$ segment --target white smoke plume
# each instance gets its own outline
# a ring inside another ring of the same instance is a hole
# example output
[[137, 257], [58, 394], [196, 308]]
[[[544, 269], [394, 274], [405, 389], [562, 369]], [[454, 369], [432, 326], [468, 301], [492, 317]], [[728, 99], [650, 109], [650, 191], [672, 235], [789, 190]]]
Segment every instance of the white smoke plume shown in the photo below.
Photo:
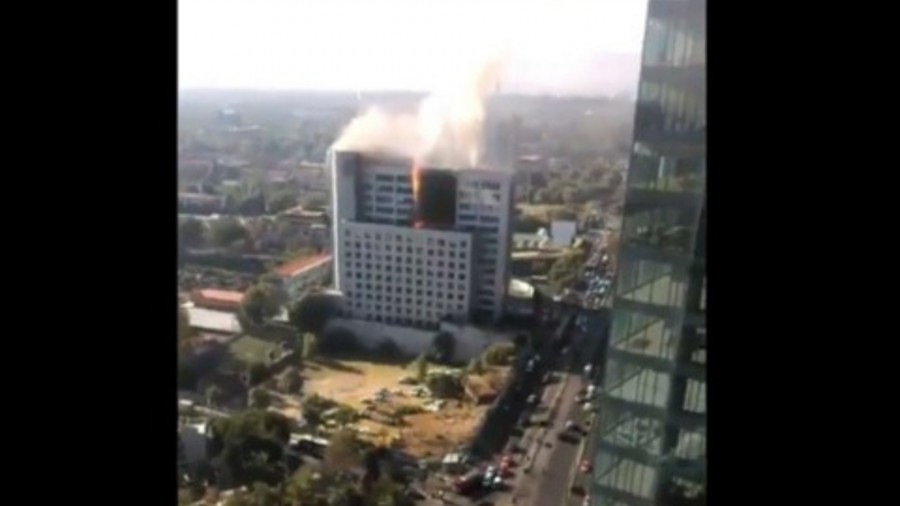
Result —
[[479, 164], [482, 145], [482, 131], [485, 114], [485, 102], [488, 96], [498, 85], [505, 57], [497, 56], [480, 62], [462, 75], [458, 82], [447, 84], [444, 88], [429, 95], [421, 102], [415, 114], [395, 114], [376, 107], [353, 119], [344, 130], [332, 147], [337, 150], [367, 151], [412, 158], [430, 165], [445, 167], [473, 167]]

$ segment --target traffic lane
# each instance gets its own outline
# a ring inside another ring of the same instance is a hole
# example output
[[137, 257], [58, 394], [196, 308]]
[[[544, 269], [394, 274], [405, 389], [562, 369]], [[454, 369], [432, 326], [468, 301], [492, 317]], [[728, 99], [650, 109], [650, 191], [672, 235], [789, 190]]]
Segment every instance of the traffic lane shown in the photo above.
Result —
[[[540, 496], [553, 495], [543, 490], [548, 482], [550, 487], [557, 478], [549, 473], [553, 470], [548, 467], [561, 458], [565, 457], [572, 445], [559, 441], [556, 436], [565, 426], [567, 415], [571, 412], [574, 405], [574, 398], [580, 387], [580, 378], [574, 375], [569, 377], [561, 394], [560, 401], [556, 415], [552, 420], [544, 439], [540, 442], [543, 446], [535, 457], [535, 462], [529, 477], [521, 480], [521, 487], [515, 494], [523, 500], [519, 504], [530, 504], [536, 506], [555, 503], [545, 503]], [[553, 457], [562, 450], [563, 457]]]
[[[523, 456], [534, 456], [534, 462], [528, 462], [523, 458], [518, 461], [514, 476], [510, 483], [511, 494], [502, 494], [498, 499], [497, 504], [508, 504], [512, 498], [516, 498], [518, 504], [528, 504], [528, 498], [534, 496], [536, 477], [540, 475], [547, 460], [546, 456], [550, 449], [544, 447], [545, 442], [553, 443], [554, 428], [559, 426], [558, 422], [559, 416], [558, 412], [556, 417], [548, 422], [548, 426], [544, 427], [530, 424], [526, 434], [530, 439], [529, 444], [524, 450]], [[548, 388], [544, 400], [544, 409], [550, 410], [554, 399], [559, 392], [561, 402], [564, 396], [572, 392], [567, 391], [557, 392], [564, 385], [568, 388], [573, 382], [574, 378], [568, 378], [564, 376], [559, 382], [554, 384], [554, 388]], [[566, 423], [563, 419], [562, 426]], [[527, 473], [524, 469], [530, 469]]]
[[572, 388], [565, 392], [566, 397], [561, 404], [558, 420], [550, 439], [554, 442], [552, 449], [545, 457], [544, 471], [539, 477], [534, 505], [564, 504], [569, 491], [572, 472], [575, 467], [579, 451], [580, 440], [569, 442], [558, 440], [557, 435], [564, 430], [566, 421], [580, 419], [578, 411], [580, 407], [575, 401], [575, 397], [581, 386], [581, 380], [573, 378]]

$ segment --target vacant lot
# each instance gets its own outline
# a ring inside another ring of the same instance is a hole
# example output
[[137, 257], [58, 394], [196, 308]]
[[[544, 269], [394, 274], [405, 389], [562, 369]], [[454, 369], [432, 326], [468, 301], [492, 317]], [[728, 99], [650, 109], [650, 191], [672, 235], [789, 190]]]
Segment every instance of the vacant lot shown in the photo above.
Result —
[[[423, 408], [433, 399], [415, 396], [416, 386], [400, 384], [401, 378], [414, 375], [413, 371], [401, 365], [383, 364], [360, 361], [325, 360], [311, 361], [304, 369], [304, 395], [316, 394], [350, 406], [370, 415], [370, 419], [361, 420], [358, 425], [363, 435], [380, 443], [394, 442], [400, 448], [417, 457], [438, 456], [455, 449], [469, 440], [485, 412], [488, 405], [477, 406], [467, 401], [448, 400], [438, 411], [406, 415], [402, 426], [392, 426], [380, 422], [382, 415], [389, 415], [404, 406]], [[497, 368], [485, 373], [488, 378], [494, 378], [486, 383], [498, 384], [497, 378], [505, 374], [506, 369]], [[371, 402], [377, 392], [383, 389], [390, 392], [383, 401]], [[433, 372], [442, 369], [433, 365], [429, 370]]]

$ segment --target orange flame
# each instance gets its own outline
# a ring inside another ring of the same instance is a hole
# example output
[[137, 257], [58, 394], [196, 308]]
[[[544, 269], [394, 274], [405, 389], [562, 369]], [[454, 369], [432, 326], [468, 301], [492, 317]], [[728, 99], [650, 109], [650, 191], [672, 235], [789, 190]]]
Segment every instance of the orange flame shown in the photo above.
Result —
[[413, 159], [413, 160], [410, 172], [410, 177], [413, 196], [413, 228], [421, 228], [423, 224], [421, 220], [418, 217], [418, 211], [420, 199], [420, 169], [418, 160]]

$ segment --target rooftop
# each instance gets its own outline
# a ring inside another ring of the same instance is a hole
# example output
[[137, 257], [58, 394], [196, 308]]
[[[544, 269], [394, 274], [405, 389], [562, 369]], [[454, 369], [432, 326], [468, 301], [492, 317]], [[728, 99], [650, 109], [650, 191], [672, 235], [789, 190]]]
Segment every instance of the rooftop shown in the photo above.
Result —
[[210, 301], [213, 301], [229, 303], [240, 304], [243, 298], [244, 294], [238, 291], [232, 291], [216, 289], [199, 289], [194, 292], [197, 296]]
[[188, 315], [190, 326], [199, 329], [224, 333], [240, 333], [242, 328], [236, 316], [232, 313], [195, 307], [192, 305], [185, 305]]
[[291, 260], [279, 266], [275, 270], [276, 273], [282, 276], [293, 276], [305, 270], [319, 265], [324, 262], [331, 260], [331, 255], [326, 253], [319, 253], [321, 254], [310, 255], [299, 257]]

